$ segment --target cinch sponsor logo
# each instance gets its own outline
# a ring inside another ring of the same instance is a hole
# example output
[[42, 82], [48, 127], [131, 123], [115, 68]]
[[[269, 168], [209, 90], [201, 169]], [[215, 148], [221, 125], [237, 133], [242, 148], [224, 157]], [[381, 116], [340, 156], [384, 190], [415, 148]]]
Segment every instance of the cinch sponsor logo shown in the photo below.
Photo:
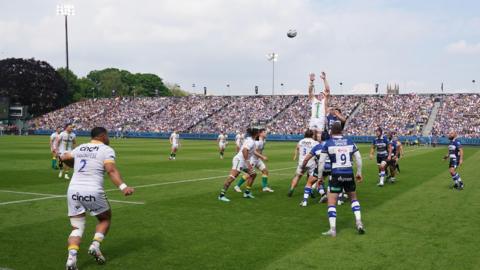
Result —
[[84, 146], [80, 148], [80, 151], [86, 151], [91, 152], [100, 150], [99, 149], [99, 147], [97, 146], [92, 147]]
[[76, 193], [71, 196], [73, 200], [77, 201], [81, 201], [88, 202], [96, 201], [96, 198], [92, 195], [85, 196], [81, 195], [78, 193]]

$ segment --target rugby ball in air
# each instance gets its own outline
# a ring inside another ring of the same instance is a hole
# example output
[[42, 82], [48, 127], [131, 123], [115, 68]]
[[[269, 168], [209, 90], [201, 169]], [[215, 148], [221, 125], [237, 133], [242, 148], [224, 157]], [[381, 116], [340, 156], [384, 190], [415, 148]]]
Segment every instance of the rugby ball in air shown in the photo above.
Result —
[[287, 33], [287, 37], [292, 38], [296, 37], [297, 33], [297, 31], [293, 29], [290, 29]]

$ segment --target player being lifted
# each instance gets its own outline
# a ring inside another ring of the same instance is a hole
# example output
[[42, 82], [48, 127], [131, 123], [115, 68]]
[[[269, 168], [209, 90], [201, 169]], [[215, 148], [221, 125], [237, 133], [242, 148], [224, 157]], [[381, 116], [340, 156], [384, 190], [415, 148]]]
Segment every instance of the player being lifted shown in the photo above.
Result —
[[217, 141], [219, 149], [220, 155], [220, 159], [223, 159], [224, 157], [224, 152], [228, 143], [227, 138], [228, 140], [228, 135], [226, 135], [222, 130], [219, 136], [218, 135]]
[[[75, 147], [76, 143], [76, 136], [73, 132], [73, 125], [71, 124], [67, 124], [64, 131], [59, 134], [56, 139], [55, 146], [55, 151], [58, 157], [64, 154], [65, 152], [70, 151]], [[68, 175], [69, 170], [69, 166], [65, 164], [60, 160], [59, 164], [60, 170], [58, 177], [62, 178], [63, 175], [66, 180], [70, 179]]]
[[377, 163], [379, 171], [379, 181], [377, 185], [380, 187], [383, 187], [386, 173], [385, 171], [386, 169], [388, 154], [388, 150], [389, 142], [386, 136], [383, 135], [383, 131], [382, 128], [378, 127], [375, 132], [376, 132], [376, 136], [372, 143], [370, 153], [370, 160], [372, 160], [376, 148], [377, 156]]
[[304, 160], [306, 156], [310, 153], [314, 146], [320, 143], [314, 139], [314, 130], [307, 129], [304, 134], [304, 138], [297, 143], [294, 154], [293, 160], [296, 160], [298, 156], [298, 163], [296, 173], [292, 180], [291, 179], [291, 184], [290, 189], [287, 195], [292, 198], [295, 189], [297, 186], [299, 181], [304, 174], [307, 173], [307, 181], [313, 181], [314, 175], [314, 171], [316, 167], [316, 163], [315, 160], [309, 160], [306, 166], [302, 166]]
[[448, 135], [450, 142], [448, 149], [448, 154], [444, 156], [444, 160], [449, 159], [449, 171], [451, 175], [454, 184], [453, 188], [463, 191], [464, 185], [457, 171], [457, 167], [461, 166], [463, 163], [463, 149], [461, 144], [457, 138], [457, 133], [454, 131], [450, 131]]
[[315, 74], [310, 74], [310, 81], [308, 91], [309, 89], [309, 100], [311, 104], [311, 118], [309, 124], [309, 129], [314, 130], [314, 137], [316, 137], [317, 133], [319, 134], [323, 132], [325, 128], [326, 113], [328, 104], [327, 100], [330, 94], [330, 88], [326, 76], [325, 72], [321, 72], [320, 78], [323, 80], [325, 88], [323, 92], [321, 92], [316, 98], [315, 93], [314, 80], [315, 82]]
[[104, 264], [106, 260], [100, 249], [100, 245], [108, 231], [111, 223], [111, 217], [112, 213], [104, 190], [104, 173], [107, 172], [111, 180], [122, 192], [126, 196], [133, 194], [134, 189], [125, 184], [115, 164], [115, 151], [109, 146], [109, 137], [106, 129], [102, 127], [96, 127], [91, 130], [91, 142], [83, 144], [75, 148], [73, 151], [64, 153], [60, 158], [66, 162], [74, 162], [74, 172], [67, 193], [68, 214], [72, 228], [71, 232], [68, 239], [68, 257], [66, 265], [66, 270], [77, 270], [77, 256], [80, 243], [82, 239], [86, 223], [86, 211], [90, 212], [90, 215], [95, 216], [98, 221], [92, 243], [87, 251], [96, 260], [98, 264]]
[[[351, 206], [356, 222], [356, 228], [359, 234], [365, 233], [364, 227], [361, 218], [360, 205], [357, 197], [355, 181], [362, 182], [362, 176], [361, 172], [362, 166], [362, 160], [358, 149], [351, 139], [342, 137], [342, 128], [340, 123], [334, 123], [332, 127], [332, 136], [325, 144], [322, 149], [319, 160], [318, 174], [322, 175], [327, 157], [329, 157], [332, 165], [332, 177], [329, 184], [328, 201], [328, 216], [330, 229], [322, 235], [336, 237], [336, 205], [338, 194], [344, 190], [347, 192], [351, 201]], [[355, 158], [357, 169], [355, 177], [353, 171], [353, 159]]]
[[255, 128], [247, 128], [247, 136], [243, 145], [242, 146], [240, 151], [234, 157], [232, 161], [233, 165], [229, 175], [225, 181], [220, 193], [218, 199], [225, 202], [229, 202], [230, 201], [225, 195], [228, 189], [231, 184], [242, 171], [248, 175], [247, 180], [247, 184], [246, 189], [243, 195], [244, 198], [255, 198], [251, 193], [251, 188], [256, 177], [256, 173], [250, 161], [253, 156], [255, 152], [255, 140], [258, 140], [259, 129]]
[[320, 202], [325, 202], [327, 199], [324, 186], [324, 179], [326, 178], [331, 179], [331, 163], [329, 157], [326, 158], [324, 165], [323, 173], [318, 175], [318, 160], [324, 145], [326, 142], [324, 134], [321, 139], [320, 143], [316, 144], [311, 150], [305, 157], [302, 164], [303, 171], [307, 167], [309, 162], [313, 159], [315, 162], [316, 166], [313, 177], [309, 177], [305, 186], [304, 191], [304, 197], [300, 205], [303, 207], [307, 206], [308, 199], [313, 192], [312, 189], [315, 183], [317, 183], [317, 190], [321, 197]]
[[389, 181], [393, 183], [397, 180], [395, 179], [398, 163], [398, 161], [400, 157], [401, 149], [402, 148], [401, 144], [396, 136], [395, 132], [390, 132], [389, 136], [389, 140], [388, 155], [387, 162], [389, 174]]
[[[268, 179], [269, 173], [266, 165], [263, 161], [268, 161], [268, 158], [263, 152], [266, 142], [267, 131], [264, 129], [260, 129], [258, 138], [255, 142], [255, 154], [251, 157], [250, 162], [254, 168], [259, 169], [262, 173], [262, 192], [273, 192], [275, 191], [268, 186]], [[239, 193], [242, 192], [241, 186], [248, 178], [248, 174], [244, 174], [239, 180], [235, 186], [234, 185], [234, 190]]]
[[236, 147], [236, 152], [238, 153], [240, 150], [244, 142], [245, 137], [244, 134], [239, 131], [238, 132], [237, 130], [235, 139]]
[[179, 135], [176, 131], [172, 131], [174, 132], [170, 135], [169, 141], [171, 145], [171, 154], [170, 152], [169, 160], [175, 160], [176, 158], [176, 154], [178, 149], [180, 145], [179, 140]]
[[55, 132], [52, 133], [50, 137], [50, 148], [52, 155], [51, 165], [52, 169], [58, 169], [57, 164], [57, 155], [55, 151], [55, 144], [56, 140], [59, 135], [61, 131], [61, 127], [57, 127]]

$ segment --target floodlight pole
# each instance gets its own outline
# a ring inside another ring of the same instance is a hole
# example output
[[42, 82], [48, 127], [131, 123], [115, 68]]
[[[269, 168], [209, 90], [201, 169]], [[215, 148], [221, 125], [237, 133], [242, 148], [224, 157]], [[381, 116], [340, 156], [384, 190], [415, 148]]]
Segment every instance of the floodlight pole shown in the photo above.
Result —
[[275, 80], [275, 60], [272, 60], [272, 96], [274, 96]]
[[275, 85], [275, 61], [277, 60], [278, 54], [277, 54], [273, 52], [273, 53], [267, 55], [267, 59], [270, 61], [272, 61], [272, 96], [274, 95]]
[[66, 72], [65, 76], [66, 80], [66, 89], [68, 93], [69, 85], [69, 60], [68, 31], [68, 15], [74, 15], [74, 5], [60, 4], [58, 5], [57, 6], [57, 15], [62, 15], [64, 16], [65, 26], [65, 36], [66, 56]]

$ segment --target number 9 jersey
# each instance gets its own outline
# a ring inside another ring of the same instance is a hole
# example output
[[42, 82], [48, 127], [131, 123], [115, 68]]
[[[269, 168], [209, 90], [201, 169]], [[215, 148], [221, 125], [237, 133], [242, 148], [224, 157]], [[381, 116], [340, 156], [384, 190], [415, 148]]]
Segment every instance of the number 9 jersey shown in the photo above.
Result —
[[327, 154], [330, 159], [332, 168], [332, 175], [353, 175], [353, 157], [354, 153], [358, 151], [358, 149], [351, 139], [340, 136], [332, 136], [332, 138], [326, 141], [322, 149], [322, 153]]

